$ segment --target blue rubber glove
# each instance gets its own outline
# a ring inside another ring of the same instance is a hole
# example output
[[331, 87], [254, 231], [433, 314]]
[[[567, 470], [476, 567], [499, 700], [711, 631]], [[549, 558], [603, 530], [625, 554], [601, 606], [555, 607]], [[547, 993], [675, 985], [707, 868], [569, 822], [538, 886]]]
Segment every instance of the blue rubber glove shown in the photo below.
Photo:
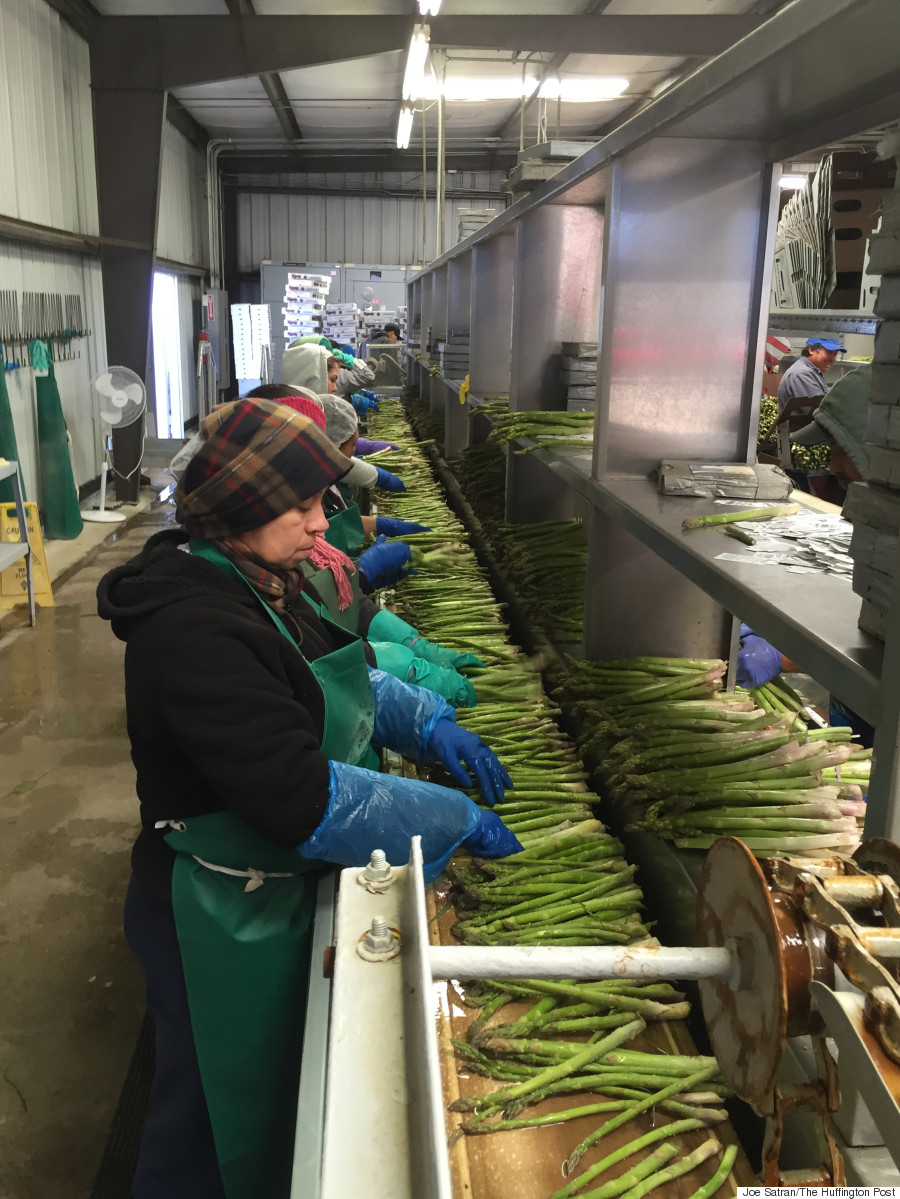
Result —
[[297, 848], [303, 857], [350, 866], [365, 866], [375, 848], [382, 849], [394, 866], [407, 863], [412, 836], [421, 835], [426, 882], [437, 878], [456, 849], [471, 840], [481, 856], [493, 856], [517, 850], [505, 848], [513, 834], [502, 837], [493, 825], [482, 826], [484, 814], [472, 801], [458, 791], [414, 779], [402, 778], [331, 761], [329, 765], [329, 799], [326, 812], [312, 836]]
[[376, 395], [369, 391], [356, 391], [350, 397], [350, 401], [359, 416], [365, 416], [369, 410], [379, 411], [379, 406]]
[[365, 550], [358, 560], [358, 569], [372, 590], [392, 585], [411, 573], [416, 573], [406, 565], [412, 561], [412, 552], [409, 546], [402, 542], [386, 543], [384, 535], [380, 535], [372, 546]]
[[453, 669], [443, 668], [415, 656], [412, 650], [400, 643], [374, 641], [367, 637], [370, 647], [374, 652], [378, 668], [399, 680], [432, 691], [446, 699], [455, 708], [477, 706], [477, 695], [471, 682]]
[[737, 684], [742, 687], [751, 688], [762, 686], [777, 677], [782, 667], [782, 656], [779, 650], [757, 635], [746, 624], [742, 624], [740, 646], [737, 670]]
[[492, 750], [475, 734], [458, 726], [454, 721], [439, 719], [431, 736], [429, 746], [452, 776], [465, 788], [472, 788], [472, 781], [467, 772], [466, 767], [473, 773], [483, 797], [490, 805], [503, 800], [505, 788], [513, 788], [512, 780]]
[[507, 828], [494, 812], [482, 812], [478, 828], [461, 843], [475, 856], [486, 858], [504, 857], [521, 852], [524, 848], [512, 831]]
[[354, 456], [358, 457], [362, 457], [385, 450], [395, 451], [399, 451], [401, 447], [387, 441], [379, 440], [373, 440], [361, 437], [358, 437], [354, 447]]
[[407, 490], [401, 478], [396, 475], [389, 472], [380, 467], [376, 467], [377, 475], [375, 486], [391, 492], [404, 492]]
[[402, 681], [381, 670], [369, 667], [369, 676], [375, 703], [375, 717], [371, 740], [376, 746], [394, 750], [415, 761], [433, 762], [434, 758], [429, 747], [435, 726], [441, 721], [455, 722], [455, 711], [444, 698], [429, 690]]
[[429, 527], [415, 522], [396, 519], [382, 516], [377, 516], [376, 521], [376, 534], [383, 534], [388, 537], [404, 536], [422, 532], [430, 531]]

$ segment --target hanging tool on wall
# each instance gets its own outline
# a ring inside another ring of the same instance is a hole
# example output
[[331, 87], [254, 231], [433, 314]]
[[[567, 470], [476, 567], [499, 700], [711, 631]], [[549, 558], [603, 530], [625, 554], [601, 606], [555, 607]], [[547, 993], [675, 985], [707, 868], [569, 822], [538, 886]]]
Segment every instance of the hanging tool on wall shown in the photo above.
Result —
[[23, 357], [26, 351], [20, 334], [18, 300], [17, 293], [12, 290], [1, 290], [0, 295], [0, 340], [3, 346], [3, 365], [6, 370], [11, 370], [27, 363], [27, 357]]
[[28, 365], [28, 344], [34, 340], [41, 340], [50, 347], [54, 361], [67, 361], [80, 357], [80, 353], [75, 351], [72, 346], [73, 340], [90, 336], [90, 330], [86, 328], [83, 317], [81, 296], [76, 294], [23, 292], [21, 326], [18, 320], [18, 311], [15, 293], [2, 293], [4, 297], [8, 294], [13, 298], [12, 309], [15, 315], [16, 332], [10, 339], [11, 345], [15, 347], [21, 365]]

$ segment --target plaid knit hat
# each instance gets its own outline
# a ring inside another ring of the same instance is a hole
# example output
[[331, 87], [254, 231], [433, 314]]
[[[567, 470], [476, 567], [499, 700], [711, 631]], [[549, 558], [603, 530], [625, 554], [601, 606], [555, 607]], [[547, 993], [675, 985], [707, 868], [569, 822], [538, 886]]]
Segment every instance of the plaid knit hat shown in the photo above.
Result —
[[266, 524], [343, 477], [351, 465], [310, 418], [277, 403], [261, 400], [241, 400], [220, 406], [202, 422], [200, 432], [206, 439], [189, 463], [177, 487], [174, 496], [183, 513], [186, 526], [193, 537], [211, 539], [232, 536]]

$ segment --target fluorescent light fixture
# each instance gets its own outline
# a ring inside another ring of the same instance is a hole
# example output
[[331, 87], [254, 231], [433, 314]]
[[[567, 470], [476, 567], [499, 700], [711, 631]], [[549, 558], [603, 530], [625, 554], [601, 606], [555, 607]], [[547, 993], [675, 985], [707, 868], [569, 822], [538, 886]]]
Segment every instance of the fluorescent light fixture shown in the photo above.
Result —
[[397, 132], [397, 147], [400, 149], [408, 149], [414, 116], [413, 110], [409, 105], [404, 105], [401, 109], [399, 114]]
[[428, 55], [430, 33], [427, 25], [415, 25], [410, 43], [403, 82], [402, 97], [405, 101], [421, 97], [425, 77], [425, 67]]
[[780, 186], [782, 190], [798, 190], [808, 188], [808, 176], [801, 174], [783, 174], [780, 181]]
[[629, 80], [620, 77], [596, 78], [577, 78], [561, 79], [557, 77], [550, 77], [542, 83], [539, 93], [541, 98], [552, 99], [560, 99], [565, 102], [583, 103], [610, 100], [620, 96], [629, 87]]
[[419, 7], [420, 13], [424, 16], [432, 15], [436, 16], [440, 9], [442, 0], [419, 0]]
[[527, 79], [504, 77], [475, 77], [455, 76], [439, 81], [432, 73], [423, 79], [422, 88], [417, 97], [429, 100], [438, 99], [442, 94], [447, 101], [486, 101], [516, 99], [532, 95], [536, 89], [538, 80], [534, 78]]

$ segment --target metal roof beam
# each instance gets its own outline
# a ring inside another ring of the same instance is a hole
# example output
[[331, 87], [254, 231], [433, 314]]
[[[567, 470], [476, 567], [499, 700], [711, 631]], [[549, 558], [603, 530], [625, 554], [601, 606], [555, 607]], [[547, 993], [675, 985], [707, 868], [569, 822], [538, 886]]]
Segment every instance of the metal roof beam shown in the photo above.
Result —
[[707, 56], [717, 55], [755, 29], [765, 19], [753, 13], [741, 15], [678, 16], [555, 15], [441, 16], [430, 19], [432, 45], [526, 51], [537, 50], [566, 53], [679, 57], [694, 55]]
[[[95, 71], [103, 85], [174, 88], [352, 59], [407, 48], [413, 23], [412, 17], [244, 16], [100, 17], [91, 20], [91, 45], [96, 50]], [[632, 17], [599, 15], [435, 17], [431, 23], [431, 41], [437, 46], [679, 57], [716, 55], [753, 30], [764, 18], [751, 14], [741, 15]]]
[[[291, 141], [301, 140], [302, 134], [294, 112], [280, 76], [274, 72], [263, 72], [258, 77], [285, 136]], [[225, 0], [231, 17], [238, 17], [246, 15], [252, 16], [256, 15], [252, 0]]]
[[181, 132], [198, 151], [205, 154], [211, 136], [208, 130], [196, 120], [192, 114], [180, 102], [174, 95], [169, 94], [167, 98], [166, 115], [168, 122]]
[[[348, 172], [421, 171], [422, 158], [420, 148], [409, 152], [386, 149], [374, 149], [369, 152], [359, 152], [343, 156], [333, 153], [311, 152], [288, 153], [277, 156], [249, 153], [219, 157], [219, 166], [226, 184], [240, 183], [240, 177], [247, 175], [266, 175], [296, 172], [321, 172], [325, 171]], [[447, 160], [448, 166], [461, 171], [484, 171], [506, 169], [515, 163], [516, 150], [486, 149], [480, 152], [471, 150], [454, 155], [448, 150]]]
[[95, 87], [169, 89], [348, 60], [403, 49], [408, 46], [413, 24], [413, 17], [243, 16], [125, 17], [98, 17], [91, 24], [92, 77]]

